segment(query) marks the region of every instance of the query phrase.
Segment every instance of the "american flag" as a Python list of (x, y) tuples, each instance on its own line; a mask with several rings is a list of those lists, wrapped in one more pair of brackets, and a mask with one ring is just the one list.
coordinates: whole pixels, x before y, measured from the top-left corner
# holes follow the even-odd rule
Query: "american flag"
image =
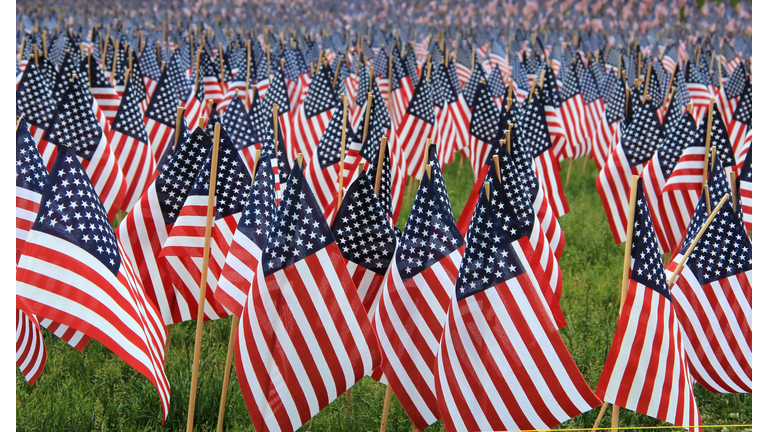
[[(43, 190), (48, 178), (48, 174), (25, 121), (22, 118), (16, 131), (16, 263), (18, 263), (27, 237), (34, 222), (40, 206)], [(42, 372), (47, 358), (47, 352), (37, 318), (16, 308), (16, 320), (17, 324), (16, 339), (16, 362), (19, 369), (29, 384), (33, 385)]]
[(397, 237), (387, 218), (387, 214), (374, 192), (373, 185), (368, 175), (364, 173), (355, 179), (347, 190), (340, 208), (333, 221), (331, 228), (349, 273), (370, 321), (376, 311), (384, 283), (389, 274), (397, 243)]
[(441, 168), (451, 162), (453, 155), (456, 150), (457, 140), (457, 132), (455, 127), (450, 109), (447, 104), (448, 99), (453, 100), (453, 88), (447, 76), (446, 67), (443, 63), (433, 63), (430, 83), (433, 88), (435, 119), (435, 140), (439, 142), (438, 157)]
[(500, 113), (493, 101), (490, 91), (485, 83), (482, 81), (476, 91), (475, 102), (469, 127), (469, 156), (474, 176), (475, 181), (481, 177), (481, 169), (494, 145), (498, 131), (498, 126)]
[(365, 121), (365, 111), (367, 103), (367, 96), (370, 91), (370, 81), (369, 70), (361, 62), (359, 69), (358, 76), (355, 105), (353, 110), (351, 110), (350, 116), (350, 120), (354, 128), (362, 134), (361, 124)]
[(272, 125), (272, 115), (273, 105), (278, 105), (277, 113), (281, 132), (285, 142), (288, 160), (295, 160), (296, 154), (299, 152), (293, 138), (292, 113), (284, 74), (282, 68), (272, 68), (273, 76), (267, 92), (262, 101), (264, 109), (268, 114), (269, 124)]
[(752, 124), (752, 86), (751, 82), (745, 85), (731, 119), (730, 123), (728, 124), (729, 140), (732, 144), (734, 153), (737, 157), (743, 155), (746, 149), (747, 133)]
[(256, 271), (260, 266), (263, 251), (276, 211), (274, 176), (269, 156), (258, 159), (253, 182), (230, 246), (220, 278), (216, 287), (215, 296), (219, 303), (233, 313), (236, 317), (241, 317), (248, 295), (251, 291), (256, 277)]
[(662, 58), (661, 57), (661, 62), (665, 69), (668, 73), (672, 74), (678, 62), (678, 58), (677, 42), (666, 45)]
[(412, 177), (419, 178), (423, 169), (422, 165), (426, 139), (436, 137), (436, 119), (433, 105), (435, 98), (434, 94), (433, 81), (428, 81), (424, 70), (408, 104), (397, 132), (398, 143), (402, 148), (407, 175)]
[(278, 205), (282, 195), (282, 189), (290, 174), (290, 168), (284, 140), (282, 133), (278, 127), (278, 140), (276, 144), (275, 139), (275, 134), (273, 126), (272, 114), (264, 105), (264, 101), (254, 100), (251, 109), (250, 115), (258, 134), (258, 140), (261, 144), (261, 157), (269, 157), (274, 175), (274, 187)]
[(157, 87), (152, 96), (144, 116), (145, 125), (155, 161), (159, 160), (165, 149), (166, 144), (169, 142), (175, 131), (176, 123), (176, 115), (179, 104), (178, 94), (174, 80), (170, 74), (170, 68), (166, 67), (163, 71)]
[(417, 62), (417, 60), (412, 44), (406, 42), (405, 45), (404, 55), (402, 57), (403, 68), (410, 79), (411, 83), (418, 82), (419, 76)]
[(505, 104), (506, 106), (506, 98), (507, 92), (505, 87), (503, 78), (499, 69), (498, 65), (494, 65), (488, 77), (487, 83), (491, 93), (494, 102), (500, 111)]
[(511, 73), (509, 85), (513, 85), (515, 96), (518, 103), (521, 104), (525, 102), (531, 89), (527, 77), (526, 70), (517, 55), (511, 56)]
[[(528, 263), (529, 275), (533, 284), (543, 295), (547, 303), (548, 308), (556, 323), (557, 329), (565, 326), (566, 322), (559, 304), (562, 293), (562, 275), (559, 265), (546, 235), (537, 216), (532, 204), (532, 192), (539, 188), (532, 171), (516, 165), (505, 146), (501, 146), (498, 151), (499, 166), (501, 171), (501, 181), (495, 171), (490, 169), (486, 180), (491, 180), (493, 187), (494, 205), (510, 206), (511, 211), (499, 206), (499, 212), (507, 212), (513, 215), (515, 221), (519, 223), (523, 234), (529, 239), (529, 244), (523, 248)], [(500, 193), (502, 197), (498, 198)]]
[(29, 62), (16, 90), (17, 110), (29, 127), (30, 133), (35, 142), (37, 142), (44, 161), (50, 161), (47, 165), (52, 165), (54, 158), (53, 153), (55, 146), (41, 143), (45, 132), (52, 123), (56, 112), (56, 102), (51, 95), (51, 88), (42, 68), (36, 67), (34, 62)]
[[(187, 100), (186, 99), (184, 118), (187, 124), (195, 126), (198, 123), (200, 118), (204, 118), (209, 116), (205, 89), (204, 77), (202, 71), (198, 68), (196, 71), (197, 76), (192, 78), (198, 81), (193, 82), (194, 86), (192, 92), (191, 91)], [(201, 51), (198, 52), (198, 57), (202, 58), (205, 54)]]
[(553, 153), (561, 160), (567, 156), (564, 150), (569, 146), (568, 135), (563, 117), (563, 100), (561, 95), (555, 78), (551, 68), (545, 64), (543, 67), (544, 73), (544, 80), (537, 80), (537, 85), (541, 86), (539, 91), (541, 95), (546, 115), (546, 120), (549, 133), (553, 148)]
[(673, 301), (666, 281), (660, 250), (643, 194), (642, 179), (637, 180), (637, 202), (634, 215), (628, 287), (619, 317), (617, 329), (596, 390), (597, 396), (606, 401), (679, 426), (695, 426), (701, 423), (693, 391), (693, 381), (690, 376), (690, 354), (685, 347), (684, 325), (677, 306), (677, 301)]
[(152, 97), (160, 79), (162, 72), (157, 60), (158, 56), (153, 43), (146, 43), (139, 58), (139, 66), (143, 75), (143, 79), (146, 87), (147, 95), (148, 99)]
[(189, 97), (189, 93), (193, 90), (194, 83), (186, 77), (180, 63), (180, 55), (178, 50), (174, 52), (166, 66), (166, 70), (168, 70), (177, 92), (179, 101), (186, 101)]
[(245, 105), (241, 98), (233, 98), (222, 118), (221, 123), (223, 127), (228, 133), (240, 156), (250, 172), (252, 173), (257, 162), (255, 158), (259, 136), (255, 123), (246, 109)]
[(178, 217), (205, 158), (212, 146), (212, 138), (198, 127), (185, 141), (179, 143), (176, 151), (171, 152), (166, 162), (158, 165), (160, 173), (117, 228), (117, 236), (123, 245), (127, 259), (133, 263), (138, 270), (137, 274), (148, 296), (161, 312), (165, 326), (172, 324), (181, 316), (178, 310), (177, 295), (167, 275), (158, 266), (158, 257)]
[(551, 139), (546, 120), (546, 113), (540, 95), (534, 95), (529, 103), (524, 106), (520, 128), (523, 139), (527, 140), (529, 150), (536, 166), (536, 172), (541, 184), (547, 195), (547, 200), (557, 218), (567, 213), (569, 209), (560, 177), (560, 163), (554, 154)]
[(716, 100), (722, 115), (727, 124), (731, 123), (734, 111), (739, 101), (741, 95), (747, 82), (745, 67), (741, 64), (730, 77), (724, 79), (723, 85), (719, 87), (716, 93)]
[(220, 104), (224, 98), (223, 83), (220, 83), (218, 69), (211, 57), (204, 49), (200, 56), (199, 73), (202, 78), (205, 94), (207, 99), (212, 99), (215, 103)]
[[(687, 250), (694, 247), (672, 291), (676, 312), (681, 323), (692, 376), (699, 383), (709, 391), (717, 393), (752, 393), (752, 244), (748, 237), (738, 210), (734, 211), (729, 197), (697, 244), (692, 247), (692, 241), (698, 233), (707, 217), (705, 198), (701, 197), (678, 256), (667, 267), (667, 271), (673, 272)], [(712, 203), (717, 203), (730, 189), (725, 173), (716, 159), (707, 182)]]
[(466, 40), (459, 41), (456, 53), (456, 61), (455, 66), (460, 83), (462, 87), (466, 87), (472, 73), (473, 65), (472, 66), (473, 52), (472, 54), (473, 48), (467, 44)]
[(581, 60), (577, 60), (572, 67), (566, 68), (563, 79), (563, 86), (561, 89), (561, 103), (558, 110), (566, 133), (567, 141), (560, 141), (566, 144), (561, 148), (555, 147), (555, 152), (561, 159), (566, 157), (573, 159), (579, 158), (590, 153), (589, 143), (589, 134), (586, 128), (587, 123), (584, 98), (581, 92), (576, 66)]
[(107, 214), (77, 157), (69, 147), (61, 146), (42, 195), (41, 209), (29, 234), (16, 271), (17, 304), (26, 312), (64, 324), (97, 340), (140, 373), (148, 378), (157, 389), (162, 407), (162, 419), (166, 418), (170, 400), (170, 386), (163, 367), (166, 330), (157, 310), (145, 296), (144, 291), (112, 230)]
[(692, 61), (687, 61), (685, 71), (685, 82), (690, 98), (693, 103), (693, 115), (698, 124), (705, 118), (705, 114), (708, 108), (710, 99), (715, 96), (710, 90), (707, 85), (708, 80), (699, 69)]
[[(179, 315), (173, 317), (175, 323), (196, 318), (200, 291), (208, 201), (212, 153), (209, 153), (194, 182), (175, 223), (168, 236), (158, 257), (158, 262), (161, 272), (170, 278), (175, 290), (180, 294), (176, 296)], [(205, 313), (205, 319), (209, 320), (227, 317), (231, 312), (222, 307), (214, 297), (214, 292), (251, 185), (251, 173), (238, 154), (235, 145), (222, 127), (216, 173), (215, 212), (211, 234), (210, 251), (208, 266)]]
[[(245, 102), (246, 96), (246, 78), (248, 63), (248, 59), (244, 52), (243, 54), (234, 59), (234, 64), (230, 75), (226, 76), (225, 77), (226, 82), (221, 84), (226, 86), (226, 91), (221, 101), (218, 105), (219, 113), (223, 115), (236, 96), (243, 102)], [(233, 60), (231, 56), (229, 60)], [(235, 52), (241, 52), (236, 50)]]
[(374, 84), (377, 85), (386, 106), (387, 106), (390, 89), (388, 72), (389, 60), (389, 56), (385, 47), (382, 47), (375, 55), (372, 60), (373, 72), (371, 76)]
[(128, 62), (128, 47), (127, 42), (121, 41), (119, 44), (119, 48), (114, 70), (111, 76), (112, 84), (118, 97), (118, 101), (122, 99), (122, 94), (125, 89), (125, 81)]
[[(57, 146), (58, 150), (63, 146), (72, 148), (88, 174), (94, 188), (97, 192), (101, 201), (107, 210), (107, 215), (112, 221), (124, 202), (126, 191), (126, 183), (124, 175), (121, 169), (105, 134), (92, 110), (92, 106), (89, 102), (90, 94), (82, 81), (74, 80), (62, 95), (62, 100), (57, 106), (57, 111), (50, 124), (44, 136), (44, 141), (50, 146)], [(41, 149), (41, 155), (49, 154), (54, 157), (57, 150), (49, 151)]]
[[(682, 113), (681, 107), (673, 102), (665, 119), (667, 133), (659, 148), (645, 166), (642, 175), (644, 182), (646, 201), (654, 223), (662, 252), (670, 252), (683, 236), (679, 233), (685, 230), (685, 226), (677, 222), (679, 214), (690, 213), (693, 209), (686, 209), (676, 205), (678, 195), (688, 193), (684, 191), (675, 191), (663, 193), (667, 181), (681, 157), (686, 146), (696, 133), (696, 127), (693, 118), (690, 113)], [(669, 229), (679, 234), (668, 234)]]
[(747, 230), (752, 231), (752, 148), (750, 143), (748, 150), (739, 175), (741, 198), (743, 209), (743, 218)]
[(489, 53), (489, 59), (494, 66), (498, 67), (501, 73), (504, 83), (508, 82), (510, 78), (510, 64), (507, 58), (506, 48), (502, 44), (499, 38), (494, 38), (491, 42), (491, 49)]
[(300, 106), (308, 95), (308, 90), (312, 80), (310, 67), (308, 66), (307, 62), (302, 53), (298, 48), (291, 48), (285, 50), (285, 67), (284, 71), (286, 82), (286, 87), (289, 98), (291, 112), (297, 112)]
[[(296, 143), (296, 153), (302, 153), (306, 161), (310, 161), (315, 153), (322, 136), (328, 127), (335, 110), (341, 105), (339, 95), (333, 88), (333, 73), (328, 66), (323, 66), (318, 73), (313, 76), (309, 85), (309, 91), (302, 104), (297, 107), (297, 111), (293, 121), (293, 131)], [(321, 199), (321, 207), (325, 207)]]
[(476, 65), (462, 91), (470, 109), (474, 110), (475, 105), (476, 101), (476, 93), (482, 81), (486, 80), (486, 75), (478, 63)]
[(527, 241), (523, 233), (524, 228), (509, 211), (512, 206), (505, 206), (506, 211), (495, 205), (482, 192), (469, 233), (466, 254), (462, 263), (436, 359), (435, 382), (439, 411), (447, 430), (511, 430), (547, 429), (588, 410), (600, 403), (582, 376), (559, 336), (544, 299), (531, 282), (529, 268), (521, 248)]
[[(90, 90), (91, 93), (106, 117), (110, 125), (113, 123), (119, 107), (121, 99), (121, 95), (119, 95), (104, 74), (93, 56), (90, 55), (83, 59), (84, 66), (81, 66), (81, 70), (86, 69), (90, 74), (89, 78)], [(90, 66), (86, 66), (89, 61)]]
[[(602, 67), (590, 67), (584, 74), (581, 85), (582, 93), (584, 98), (586, 122), (585, 129), (588, 135), (588, 144), (591, 154), (596, 153), (595, 144), (595, 138), (597, 131), (600, 127), (602, 118), (605, 114), (605, 104), (602, 100), (599, 85), (600, 80), (596, 75), (595, 70), (603, 71)], [(593, 59), (591, 65), (598, 65)], [(611, 82), (614, 79), (612, 74)], [(592, 155), (592, 160), (596, 157)], [(610, 85), (613, 83), (606, 83)]]
[[(706, 117), (704, 122), (699, 124), (696, 134), (688, 144), (673, 171), (668, 178), (664, 191), (677, 190), (695, 190), (698, 198), (701, 194), (703, 179), (704, 163), (707, 129)], [(718, 157), (721, 161), (722, 166), (726, 168), (726, 172), (734, 171), (736, 162), (729, 141), (725, 124), (719, 112), (718, 105), (713, 106), (710, 146), (716, 146)], [(707, 110), (704, 117), (709, 116)]]
[(139, 79), (130, 79), (128, 87), (124, 94), (110, 131), (110, 147), (114, 149), (115, 157), (125, 177), (126, 185), (125, 201), (120, 208), (131, 209), (142, 195), (152, 180), (156, 166), (143, 120), (143, 116), (140, 105), (144, 97), (143, 92), (143, 82)]
[(258, 97), (261, 99), (265, 96), (270, 83), (270, 77), (267, 69), (268, 65), (266, 52), (260, 59), (257, 66), (255, 74), (256, 83), (255, 86), (257, 90)]
[(645, 163), (650, 160), (661, 143), (663, 136), (660, 124), (650, 101), (646, 101), (635, 109), (632, 122), (621, 136), (620, 141), (596, 179), (596, 186), (606, 213), (614, 241), (618, 244), (626, 241), (626, 227), (630, 205), (629, 201), (632, 176), (642, 174)]
[[(446, 101), (447, 107), (451, 115), (454, 129), (456, 132), (453, 151), (462, 151), (467, 148), (469, 141), (469, 126), (471, 118), (471, 110), (463, 93), (458, 78), (454, 60), (449, 60), (446, 70), (446, 74), (453, 90), (452, 92), (443, 95)], [(444, 143), (447, 138), (443, 137)]]
[(374, 317), (375, 327), (382, 353), (382, 370), (394, 393), (416, 427), (420, 430), (435, 422), (440, 416), (435, 392), (434, 365), (445, 320), (463, 253), (464, 239), (458, 231), (448, 203), (442, 202), (435, 183), (427, 176), (423, 176), (410, 214), (396, 252), (394, 264)]
[(723, 41), (721, 54), (718, 60), (722, 62), (723, 65), (729, 74), (733, 74), (734, 70), (736, 69), (741, 62), (741, 60), (738, 54), (734, 49), (730, 41), (726, 37)]
[(257, 275), (245, 306), (235, 341), (235, 351), (238, 381), (254, 427), (259, 430), (296, 430), (380, 363), (381, 359), (372, 328), (355, 290), (355, 286), (343, 264), (344, 260), (309, 186), (305, 181), (298, 163), (294, 167), (264, 248), (262, 260), (256, 271)]
[(346, 127), (344, 147), (346, 152), (350, 149), (353, 136), (353, 132), (347, 116), (346, 125), (343, 124), (345, 113), (342, 105), (338, 100), (333, 114), (325, 130), (319, 138), (319, 142), (316, 150), (307, 164), (306, 182), (314, 192), (318, 203), (328, 221), (337, 207), (337, 200), (339, 177), (340, 172), (343, 168), (341, 157), (342, 137), (342, 129)]
[[(392, 118), (394, 130), (399, 130), (401, 124), (415, 92), (414, 85), (406, 71), (398, 51), (398, 47), (395, 46), (391, 55), (391, 76), (389, 77), (391, 86), (390, 93), (391, 102), (390, 103), (390, 110)], [(433, 62), (436, 60), (433, 56)]]

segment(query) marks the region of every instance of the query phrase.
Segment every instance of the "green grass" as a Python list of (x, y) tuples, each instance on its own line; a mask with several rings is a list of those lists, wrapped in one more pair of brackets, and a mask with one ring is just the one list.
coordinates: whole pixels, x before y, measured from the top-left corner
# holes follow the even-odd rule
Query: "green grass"
[[(170, 411), (165, 424), (161, 426), (159, 397), (150, 382), (94, 340), (81, 352), (76, 351), (48, 332), (44, 331), (48, 360), (42, 375), (32, 388), (16, 371), (16, 428), (21, 431), (113, 431), (125, 430), (148, 431), (176, 431), (185, 429), (191, 376), (195, 323), (187, 322), (172, 326), (166, 371), (172, 390)], [(583, 160), (576, 160), (565, 192), (571, 211), (559, 220), (565, 235), (566, 244), (560, 263), (563, 274), (563, 293), (561, 305), (569, 324), (560, 333), (585, 378), (592, 387), (596, 386), (615, 331), (619, 304), (620, 271), (623, 258), (623, 247), (613, 243), (604, 212), (595, 188), (596, 169), (590, 161), (582, 173)], [(210, 431), (216, 428), (231, 318), (205, 324), (204, 329), (195, 419), (195, 431)], [(345, 396), (337, 399), (302, 427), (301, 431), (378, 431), (386, 386), (366, 377), (351, 389), (352, 405), (348, 405)], [(695, 393), (704, 424), (749, 424), (752, 420), (752, 394), (734, 395), (712, 394), (696, 384)], [(470, 164), (465, 160), (446, 167), (445, 176), (455, 217), (458, 218), (469, 195), (473, 180)], [(253, 429), (239, 389), (233, 366), (233, 375), (229, 385), (225, 422), (226, 431), (245, 431)], [(412, 424), (393, 394), (387, 431), (411, 431)], [(620, 426), (657, 426), (665, 423), (621, 408)], [(561, 428), (591, 427), (599, 412), (598, 407), (563, 424)], [(415, 187), (405, 198), (398, 225), (403, 227), (415, 193)], [(427, 429), (432, 432), (445, 430), (439, 422)], [(610, 423), (610, 409), (600, 425), (606, 428)], [(565, 183), (566, 161), (562, 175)]]

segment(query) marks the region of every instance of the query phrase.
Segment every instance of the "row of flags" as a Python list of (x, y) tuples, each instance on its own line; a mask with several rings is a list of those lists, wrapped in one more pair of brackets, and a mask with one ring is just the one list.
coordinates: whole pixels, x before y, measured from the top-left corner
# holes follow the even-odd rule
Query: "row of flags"
[[(373, 46), (361, 36), (356, 44), (324, 49), (325, 37), (243, 34), (228, 41), (192, 30), (177, 44), (103, 35), (104, 27), (94, 27), (88, 36), (62, 32), (52, 38), (51, 55), (19, 47), (24, 70), (17, 70), (17, 244), (17, 365), (31, 384), (42, 372), (46, 356), (39, 327), (44, 326), (79, 350), (93, 337), (154, 382), (166, 417), (171, 393), (163, 365), (168, 325), (195, 318), (200, 292), (211, 172), (217, 173), (203, 318), (240, 317), (235, 349), (239, 381), (254, 426), (260, 430), (295, 430), (366, 374), (389, 384), (417, 428), (422, 429), (442, 418), (447, 429), (547, 429), (607, 401), (680, 425), (700, 424), (691, 388), (693, 378), (714, 392), (751, 392), (751, 204), (751, 64), (724, 39), (738, 60), (715, 54), (714, 39), (691, 41), (692, 57), (669, 39), (666, 49), (611, 39), (595, 50), (582, 40), (511, 39), (507, 49), (495, 38), (487, 50), (472, 39), (436, 34), (425, 43), (397, 40)], [(560, 305), (564, 236), (556, 219), (568, 212), (559, 161), (587, 155), (602, 169), (596, 183), (615, 241), (632, 241), (632, 279), (615, 340), (596, 392), (590, 389), (556, 331), (567, 325)], [(468, 159), (476, 182), (464, 211), (455, 223), (441, 169), (459, 152)], [(627, 322), (653, 315), (667, 361), (648, 364), (646, 349), (628, 355), (642, 364), (625, 364), (628, 350), (649, 333), (622, 331)], [(722, 206), (703, 246), (690, 243), (709, 212), (728, 191), (732, 173), (736, 199)], [(670, 272), (690, 248), (692, 252), (674, 290), (665, 285), (661, 252), (675, 254)], [(401, 235), (396, 225), (409, 176), (419, 183), (416, 198)], [(644, 223), (637, 240), (624, 238), (629, 216)], [(643, 176), (635, 200), (631, 203), (632, 175)], [(122, 217), (116, 231), (109, 226), (119, 211)], [(213, 146), (218, 146), (218, 161), (212, 166)], [(682, 396), (669, 398), (671, 384)]]

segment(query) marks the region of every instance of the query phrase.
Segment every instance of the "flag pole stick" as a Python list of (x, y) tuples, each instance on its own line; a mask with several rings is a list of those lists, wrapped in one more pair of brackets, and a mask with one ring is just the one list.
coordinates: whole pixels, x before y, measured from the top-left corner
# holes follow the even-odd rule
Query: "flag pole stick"
[[(632, 184), (629, 202), (629, 209), (627, 217), (626, 239), (624, 260), (622, 272), (621, 299), (620, 304), (619, 315), (621, 314), (621, 310), (625, 301), (629, 283), (629, 274), (631, 259), (631, 243), (633, 235), (635, 209), (637, 194), (637, 182), (639, 177), (636, 175), (632, 175)], [(613, 405), (611, 422), (612, 432), (616, 432), (618, 427), (619, 411), (619, 406)], [(595, 431), (603, 417), (609, 403), (605, 401), (593, 426), (592, 430)]]
[(566, 182), (565, 186), (567, 187), (569, 183), (572, 165), (573, 163), (574, 157), (571, 157), (569, 161), (567, 173), (566, 178)]
[(23, 116), (20, 116), (16, 123), (16, 131), (18, 131), (18, 128), (22, 119), (23, 119)]
[(189, 405), (187, 424), (187, 432), (193, 432), (195, 406), (199, 366), (200, 352), (204, 317), (205, 299), (210, 251), (211, 234), (213, 222), (214, 204), (218, 162), (218, 156), (221, 126), (219, 123), (214, 126), (214, 136), (211, 161), (208, 202), (207, 207), (206, 225), (200, 286), (200, 292), (198, 300), (198, 308), (192, 376), (191, 381)]
[(705, 138), (705, 155), (702, 179), (702, 188), (706, 185), (708, 177), (708, 170), (709, 158), (710, 144), (712, 123), (714, 100), (714, 98), (710, 98), (707, 121), (707, 126)]
[(385, 393), (384, 404), (382, 415), (379, 432), (385, 432), (387, 424), (392, 392), (391, 385), (387, 384)]
[(279, 145), (278, 144), (278, 126), (279, 128), (278, 119), (278, 108), (276, 103), (273, 103), (273, 117), (273, 130), (275, 145), (275, 157), (277, 157)]
[(674, 287), (677, 278), (695, 247), (700, 239), (724, 204), (729, 200), (730, 194), (726, 193), (721, 199), (702, 226), (681, 260), (668, 280), (668, 285), (670, 290)]
[(337, 195), (337, 213), (341, 206), (343, 195), (344, 171), (344, 163), (346, 147), (347, 113), (347, 100), (346, 95), (342, 94), (341, 96), (342, 102), (342, 114), (343, 118), (342, 120), (341, 143), (341, 153), (339, 174), (338, 181), (339, 181)]
[(730, 179), (732, 194), (732, 198), (733, 202), (732, 202), (734, 210), (736, 209), (737, 205), (737, 177), (736, 172), (731, 171), (730, 175)]
[(385, 153), (385, 149), (388, 137), (384, 136), (381, 138), (381, 142), (379, 151), (375, 181), (374, 188), (374, 192), (376, 196), (379, 196), (379, 192), (381, 184), (381, 178), (383, 162)]
[(174, 154), (178, 149), (178, 141), (180, 133), (180, 129), (184, 112), (184, 108), (180, 105), (178, 108), (177, 106), (176, 125), (175, 135), (174, 142)]
[[(238, 326), (239, 317), (233, 314), (229, 338), (222, 390), (217, 427), (217, 432), (223, 432), (223, 426), (227, 395), (232, 363), (234, 343)], [(255, 179), (256, 171), (262, 150), (256, 150), (254, 157), (255, 162), (252, 172), (252, 180), (251, 187)]]

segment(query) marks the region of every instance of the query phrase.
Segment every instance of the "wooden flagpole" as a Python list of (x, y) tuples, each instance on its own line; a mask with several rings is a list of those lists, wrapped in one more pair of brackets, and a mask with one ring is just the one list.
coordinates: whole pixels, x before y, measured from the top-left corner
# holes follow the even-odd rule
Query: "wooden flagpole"
[[(619, 314), (620, 317), (627, 293), (629, 282), (629, 275), (631, 260), (631, 245), (633, 234), (635, 209), (637, 198), (637, 189), (638, 175), (632, 175), (632, 182), (627, 220), (625, 251), (622, 273), (621, 296)], [(619, 413), (619, 406), (613, 405), (611, 425), (612, 432), (616, 432), (618, 427)], [(592, 431), (596, 430), (607, 408), (608, 402), (604, 402), (603, 406), (593, 426)]]
[(225, 84), (224, 77), (224, 70), (223, 65), (224, 67), (223, 58), (223, 54), (222, 45), (220, 42), (218, 45), (219, 56), (220, 74), (220, 81), (223, 86)]
[[(217, 427), (217, 432), (223, 432), (223, 426), (229, 382), (230, 378), (233, 355), (234, 342), (238, 326), (239, 319), (237, 315), (233, 315), (232, 320), (227, 351), (223, 383)], [(261, 150), (256, 150), (254, 157), (255, 163), (252, 172), (252, 180), (251, 187), (255, 179), (256, 171), (261, 154)]]
[(115, 76), (117, 64), (117, 60), (119, 49), (120, 48), (119, 43), (116, 42), (114, 38), (112, 38), (114, 48), (114, 52), (112, 61), (111, 72), (110, 80), (113, 87), (115, 86)]
[(214, 136), (211, 160), (209, 191), (207, 210), (205, 235), (202, 266), (196, 331), (189, 404), (186, 432), (193, 432), (195, 406), (199, 366), (200, 353), (202, 334), (202, 329), (204, 318), (205, 296), (207, 284), (208, 265), (209, 261), (211, 236), (213, 222), (214, 204), (218, 162), (218, 157), (221, 127), (220, 123), (214, 126)]
[(734, 210), (736, 209), (737, 205), (737, 201), (738, 197), (737, 192), (737, 177), (736, 173), (732, 171), (730, 174), (730, 180), (732, 193), (732, 197), (733, 201), (732, 203)]
[(195, 79), (194, 86), (193, 95), (197, 93), (198, 87), (200, 58), (202, 52), (202, 48), (198, 48), (196, 55)]
[[(381, 177), (383, 162), (385, 154), (385, 149), (387, 141), (387, 136), (382, 136), (381, 141), (380, 148), (378, 157), (376, 174), (374, 186), (374, 191), (375, 195), (379, 196), (379, 192), (381, 183)], [(387, 406), (385, 398), (385, 409)]]
[(650, 76), (651, 68), (650, 63), (649, 65), (646, 74), (644, 86), (643, 99), (644, 101), (648, 93), (648, 89)]
[(174, 154), (178, 149), (178, 141), (180, 133), (180, 129), (184, 112), (184, 107), (180, 106), (178, 108), (177, 106), (176, 125), (175, 135), (174, 142)]
[[(341, 96), (342, 102), (342, 114), (343, 118), (342, 122), (341, 141), (341, 153), (339, 174), (338, 181), (339, 181), (337, 195), (337, 212), (341, 205), (343, 196), (344, 168), (344, 163), (346, 148), (347, 113), (347, 100), (346, 95), (342, 94)], [(349, 391), (347, 395), (350, 395)]]
[(707, 126), (705, 138), (705, 149), (703, 173), (702, 184), (702, 188), (706, 185), (708, 177), (708, 171), (709, 157), (711, 134), (713, 111), (714, 99), (710, 98), (707, 121)]
[(279, 148), (278, 141), (278, 129), (279, 125), (278, 120), (278, 108), (276, 103), (273, 103), (273, 130), (275, 145), (275, 157), (277, 157)]
[(23, 119), (23, 116), (24, 115), (20, 116), (16, 123), (16, 131), (18, 131), (18, 128), (22, 119)]
[(20, 64), (23, 59), (23, 56), (25, 45), (26, 40), (26, 36), (25, 36), (23, 37), (22, 38), (20, 48), (19, 56), (18, 60)]

